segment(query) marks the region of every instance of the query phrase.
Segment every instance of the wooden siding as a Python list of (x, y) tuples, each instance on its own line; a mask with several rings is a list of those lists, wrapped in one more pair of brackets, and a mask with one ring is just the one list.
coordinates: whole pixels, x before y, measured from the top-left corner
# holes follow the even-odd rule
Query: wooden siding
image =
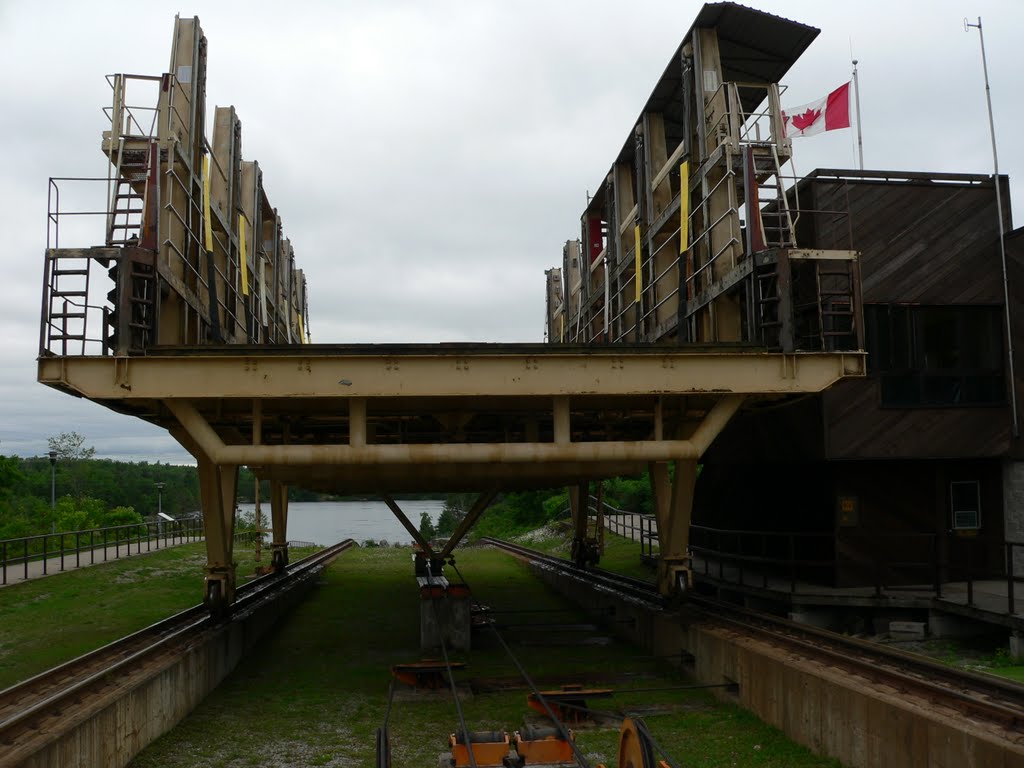
[(1007, 405), (933, 408), (884, 408), (880, 406), (879, 380), (876, 376), (861, 380), (841, 382), (822, 397), (826, 427), (825, 434), (825, 456), (832, 459), (869, 458), (942, 458), (1002, 456), (1010, 449), (1010, 409)]
[[(696, 486), (694, 525), (714, 528), (798, 534), (791, 540), (786, 536), (744, 536), (742, 551), (787, 563), (791, 555), (804, 563), (796, 569), (800, 579), (836, 587), (873, 584), (880, 576), (885, 585), (932, 584), (937, 563), (942, 580), (963, 580), (968, 560), (975, 577), (1000, 577), (1004, 572), (1001, 459), (825, 462), (706, 464)], [(981, 529), (964, 533), (951, 532), (950, 483), (954, 481), (978, 481), (981, 499)], [(739, 551), (738, 536), (715, 537), (696, 531), (693, 544)], [(840, 497), (856, 499), (856, 518), (851, 525), (839, 526), (837, 510)], [(778, 572), (788, 574), (789, 566), (779, 565)]]
[[(1002, 272), (998, 244), (998, 222), (994, 189), (990, 179), (964, 176), (936, 176), (934, 181), (917, 174), (904, 181), (850, 178), (824, 171), (825, 177), (809, 177), (801, 191), (803, 207), (827, 211), (850, 210), (849, 220), (831, 212), (806, 217), (803, 245), (813, 236), (813, 248), (852, 247), (860, 252), (864, 302), (943, 305), (972, 304), (1003, 306)], [(842, 383), (822, 396), (826, 458), (944, 458), (1006, 455), (1011, 449), (1011, 417), (1009, 405), (932, 408), (882, 408), (877, 376)], [(1012, 292), (1015, 307), (1024, 299), (1021, 289)], [(1009, 207), (1009, 189), (1004, 176), (1004, 207)], [(1015, 339), (1024, 339), (1023, 327), (1015, 331)]]
[[(939, 183), (916, 178), (905, 181), (876, 181), (853, 178), (809, 178), (801, 195), (801, 206), (816, 211), (849, 211), (849, 219), (839, 214), (823, 213), (803, 217), (804, 232), (797, 231), (799, 244), (817, 248), (852, 248), (860, 251), (864, 303), (970, 304), (1003, 304), (994, 186), (989, 182), (952, 181)], [(1009, 206), (1009, 187), (1004, 176), (1004, 208)]]

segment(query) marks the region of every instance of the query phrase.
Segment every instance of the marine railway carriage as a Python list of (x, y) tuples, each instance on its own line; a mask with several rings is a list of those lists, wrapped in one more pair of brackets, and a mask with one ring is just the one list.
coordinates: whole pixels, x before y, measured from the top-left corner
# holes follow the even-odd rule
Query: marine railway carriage
[[(481, 494), (456, 541), (501, 488), (571, 485), (577, 554), (587, 560), (585, 492), (591, 480), (650, 469), (659, 520), (659, 588), (666, 594), (686, 585), (690, 510), (698, 461), (733, 415), (750, 406), (823, 391), (840, 379), (864, 374), (857, 254), (849, 247), (809, 250), (796, 247), (798, 212), (787, 201), (783, 168), (792, 147), (782, 134), (777, 82), (816, 35), (817, 29), (729, 3), (705, 6), (673, 58), (608, 182), (583, 216), (591, 252), (601, 246), (607, 288), (586, 293), (587, 318), (574, 345), (303, 345), (309, 332), (304, 283), (255, 164), (241, 160), (241, 123), (231, 108), (217, 108), (212, 144), (205, 139), (205, 41), (197, 19), (176, 20), (169, 73), (157, 77), (112, 76), (111, 126), (101, 145), (110, 164), (104, 245), (69, 249), (62, 209), (51, 207), (40, 339), (39, 381), (166, 427), (198, 463), (208, 555), (205, 600), (213, 611), (225, 611), (233, 600), (232, 534), (238, 467), (245, 464), (271, 483), (274, 565), (287, 562), (287, 486), (296, 484), (339, 492), (378, 492), (418, 537), (388, 493), (400, 490), (477, 490)], [(153, 88), (146, 113), (126, 93), (138, 81)], [(448, 554), (419, 543), (434, 563)], [(605, 316), (606, 333), (594, 334)]]
[[(1017, 414), (1020, 386), (1011, 350), (1021, 349), (1024, 243), (1019, 231), (1007, 233), (1007, 269), (1001, 268), (996, 189), (991, 175), (820, 169), (799, 180), (791, 175), (792, 143), (781, 135), (778, 80), (815, 37), (817, 30), (728, 3), (705, 5), (653, 91), (621, 150), (582, 213), (580, 237), (564, 244), (562, 266), (546, 271), (546, 336), (549, 343), (747, 343), (773, 350), (829, 351), (866, 348), (869, 374), (790, 405), (745, 408), (708, 450), (694, 508), (695, 544), (724, 557), (756, 552), (779, 560), (790, 574), (791, 560), (815, 561), (800, 572), (803, 579), (840, 586), (874, 583), (880, 563), (887, 564), (887, 583), (901, 584), (1005, 576), (1009, 564), (1024, 573), (1023, 475)], [(1011, 222), (1007, 177), (1001, 176), (1004, 221)]]

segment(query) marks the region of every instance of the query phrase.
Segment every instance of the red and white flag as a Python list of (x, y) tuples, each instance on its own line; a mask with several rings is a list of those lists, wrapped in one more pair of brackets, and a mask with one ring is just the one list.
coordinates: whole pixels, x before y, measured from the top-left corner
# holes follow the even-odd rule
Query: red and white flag
[(782, 114), (785, 136), (789, 138), (814, 135), (826, 131), (851, 127), (849, 99), (850, 83), (848, 82), (821, 99), (791, 109), (783, 110)]

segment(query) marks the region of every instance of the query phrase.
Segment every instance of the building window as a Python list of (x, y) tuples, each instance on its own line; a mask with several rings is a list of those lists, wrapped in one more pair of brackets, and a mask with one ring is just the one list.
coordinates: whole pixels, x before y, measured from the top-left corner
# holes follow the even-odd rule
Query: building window
[(952, 529), (957, 530), (971, 530), (980, 528), (980, 483), (976, 481), (955, 481), (950, 483), (950, 494), (952, 518)]
[(865, 305), (865, 324), (869, 371), (879, 376), (882, 405), (894, 407), (928, 407), (997, 404), (1005, 402), (1005, 380), (1003, 362), (1002, 307), (982, 306), (916, 306), (892, 304)]

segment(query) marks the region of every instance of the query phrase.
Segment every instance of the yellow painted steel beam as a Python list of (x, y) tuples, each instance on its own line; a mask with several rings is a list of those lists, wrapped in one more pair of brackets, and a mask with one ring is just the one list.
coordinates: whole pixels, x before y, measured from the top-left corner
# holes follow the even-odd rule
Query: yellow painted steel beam
[(519, 463), (515, 464), (385, 465), (370, 468), (363, 466), (279, 466), (259, 468), (260, 476), (269, 479), (278, 479), (290, 485), (327, 493), (350, 494), (379, 494), (382, 488), (392, 493), (413, 492), (482, 492), (497, 485), (506, 491), (570, 486), (585, 477), (597, 479), (642, 473), (648, 465), (641, 462), (626, 463), (560, 462), (543, 464)]
[(788, 394), (824, 391), (842, 377), (865, 375), (865, 354), (861, 352), (828, 353), (692, 352), (669, 349), (643, 352), (611, 350), (536, 354), (508, 352), (383, 355), (218, 355), (126, 357), (44, 357), (38, 363), (38, 381), (91, 399), (107, 401), (224, 398), (476, 397), (684, 395), (704, 393)]
[(417, 464), (568, 462), (644, 462), (699, 458), (701, 446), (715, 437), (707, 431), (700, 443), (684, 440), (530, 443), (383, 444), (362, 446), (309, 444), (269, 445), (227, 445), (192, 404), (181, 400), (167, 400), (165, 404), (204, 453), (216, 464), (234, 464), (254, 466), (293, 465), (360, 465), (365, 466)]

